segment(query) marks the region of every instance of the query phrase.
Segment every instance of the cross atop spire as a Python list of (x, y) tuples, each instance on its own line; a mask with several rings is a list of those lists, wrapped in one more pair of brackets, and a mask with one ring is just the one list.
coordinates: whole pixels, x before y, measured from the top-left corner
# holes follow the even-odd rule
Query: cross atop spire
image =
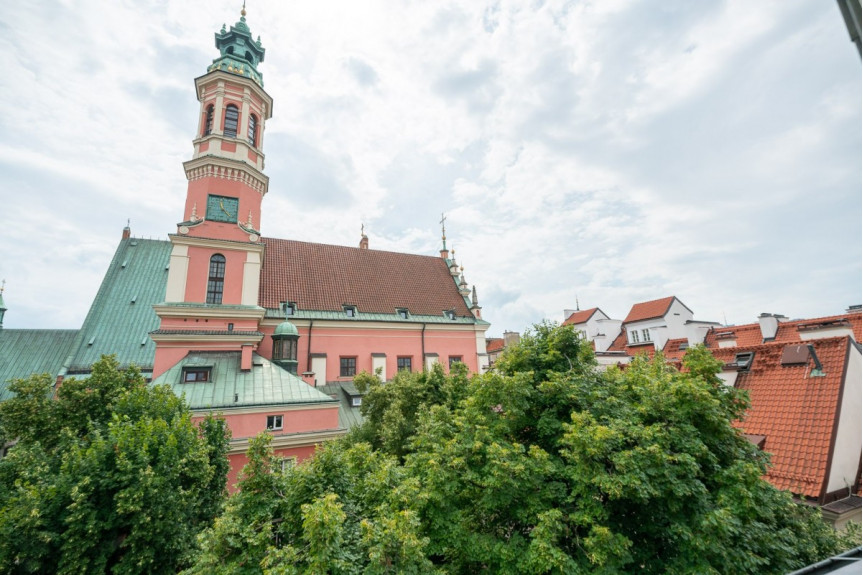
[(445, 224), (446, 218), (445, 213), (441, 212), (441, 218), (440, 223), (442, 227), (442, 247), (440, 251), (441, 258), (448, 259), (449, 254), (447, 249), (446, 242), (446, 235)]

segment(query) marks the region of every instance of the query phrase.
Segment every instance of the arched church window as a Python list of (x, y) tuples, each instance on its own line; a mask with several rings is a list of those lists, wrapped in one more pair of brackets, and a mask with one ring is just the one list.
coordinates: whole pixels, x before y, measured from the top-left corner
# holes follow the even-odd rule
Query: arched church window
[(206, 112), (205, 126), (204, 130), (203, 135), (207, 135), (211, 134), (212, 130), (214, 114), (214, 107), (212, 104), (207, 107)]
[(220, 254), (214, 254), (210, 260), (206, 303), (211, 304), (221, 304), (224, 284), (225, 266), (226, 258)]
[(253, 114), (249, 115), (248, 136), (248, 140), (251, 145), (257, 147), (257, 117)]
[(228, 105), (225, 114), (224, 131), (224, 135), (228, 137), (237, 137), (238, 119), (239, 115), (237, 106), (233, 105)]

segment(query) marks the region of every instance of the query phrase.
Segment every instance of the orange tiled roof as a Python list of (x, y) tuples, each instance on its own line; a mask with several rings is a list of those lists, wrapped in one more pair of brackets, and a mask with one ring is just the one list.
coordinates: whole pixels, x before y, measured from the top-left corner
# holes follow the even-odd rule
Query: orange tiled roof
[(663, 354), (666, 360), (677, 360), (682, 359), (688, 349), (688, 345), (687, 348), (680, 349), (681, 344), (689, 344), (687, 338), (679, 338), (677, 339), (669, 339), (666, 343), (663, 349)]
[(705, 338), (705, 347), (712, 349), (719, 347), (719, 342), (725, 339), (735, 339), (737, 347), (741, 347), (758, 345), (764, 341), (759, 323), (753, 323), (736, 326), (719, 326), (709, 329)]
[(854, 312), (840, 315), (800, 320), (791, 320), (780, 323), (775, 340), (778, 341), (798, 341), (802, 338), (799, 337), (800, 327), (807, 328), (811, 328), (820, 324), (843, 323), (852, 329), (857, 342), (861, 342), (861, 327), (863, 327), (863, 323), (860, 312)]
[(563, 325), (575, 325), (587, 322), (593, 314), (600, 310), (597, 307), (585, 310), (577, 311), (571, 314), (563, 323)]
[(503, 350), (505, 346), (505, 340), (502, 338), (488, 338), (486, 341), (486, 349), (487, 353), (497, 352)]
[(426, 315), (440, 315), (444, 310), (455, 309), (458, 316), (471, 316), (470, 312), (453, 279), (443, 258), (271, 238), (263, 238), (266, 248), (261, 277), (259, 305), (272, 309), (279, 308), (282, 301), (293, 301), (303, 310), (341, 311), (343, 304), (356, 305), (359, 312), (394, 314), (396, 308), (407, 308), (411, 314)]
[(670, 296), (665, 298), (645, 302), (634, 304), (623, 322), (625, 323), (661, 317), (665, 315), (676, 296)]
[(742, 351), (754, 351), (755, 355), (749, 371), (738, 374), (736, 387), (749, 391), (751, 406), (743, 420), (734, 424), (748, 435), (766, 435), (764, 451), (772, 454), (771, 465), (765, 477), (776, 487), (809, 497), (819, 498), (828, 472), (827, 468), (839, 397), (850, 340), (846, 336), (811, 341), (825, 373), (825, 377), (808, 377), (814, 364), (810, 358), (807, 364), (782, 366), (780, 362), (786, 342), (774, 342), (742, 349), (738, 347), (711, 350), (715, 357), (727, 363), (733, 361), (736, 354)]

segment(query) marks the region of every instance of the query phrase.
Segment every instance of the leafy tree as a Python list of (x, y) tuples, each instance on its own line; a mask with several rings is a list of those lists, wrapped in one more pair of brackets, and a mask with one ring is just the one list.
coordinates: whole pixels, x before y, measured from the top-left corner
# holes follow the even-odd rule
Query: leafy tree
[(250, 441), (249, 460), (241, 475), (238, 492), (230, 499), (223, 514), (199, 538), (201, 551), (194, 566), (185, 573), (192, 574), (264, 573), (273, 574), (316, 573), (367, 573), (371, 574), (430, 573), (434, 571), (424, 552), (427, 541), (418, 534), (419, 521), (404, 490), (409, 483), (395, 458), (372, 450), (367, 443), (332, 442), (319, 448), (314, 458), (302, 465), (282, 470), (274, 462), (270, 436), (263, 434)]
[(400, 373), (387, 384), (370, 375), (357, 376), (357, 386), (366, 390), (363, 411), (367, 422), (344, 439), (321, 448), (310, 461), (283, 474), (273, 470), (265, 437), (253, 442), (240, 493), (233, 497), (225, 513), (201, 539), (202, 553), (193, 572), (340, 573), (438, 572), (445, 573), (785, 573), (843, 550), (844, 541), (821, 521), (820, 515), (762, 480), (768, 460), (730, 424), (748, 408), (747, 395), (720, 383), (719, 364), (704, 347), (688, 351), (682, 372), (667, 365), (662, 357), (637, 359), (624, 370), (599, 371), (590, 348), (570, 327), (541, 324), (500, 358), (495, 371), (468, 379), (462, 370), (448, 376), (439, 368), (418, 374)]
[(0, 463), (0, 571), (9, 573), (56, 572), (170, 573), (189, 561), (196, 534), (220, 511), (226, 476), (225, 455), (229, 438), (225, 422), (209, 418), (196, 427), (191, 422), (190, 412), (168, 387), (149, 387), (135, 367), (121, 372), (113, 356), (106, 356), (94, 365), (92, 375), (85, 380), (67, 379), (59, 390), (57, 401), (49, 401), (51, 380), (39, 375), (11, 384), (17, 396), (0, 405), (0, 424), (9, 437), (12, 433), (20, 439)]

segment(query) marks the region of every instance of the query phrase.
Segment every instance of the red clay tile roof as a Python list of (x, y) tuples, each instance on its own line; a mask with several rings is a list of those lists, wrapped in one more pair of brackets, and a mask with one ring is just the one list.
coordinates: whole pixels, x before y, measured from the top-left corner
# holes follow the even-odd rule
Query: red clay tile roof
[(589, 320), (591, 316), (599, 310), (597, 307), (585, 310), (577, 311), (571, 314), (563, 323), (563, 325), (574, 325), (584, 323)]
[(643, 355), (644, 354), (651, 358), (655, 355), (655, 345), (651, 342), (640, 342), (642, 343), (632, 345), (628, 344), (625, 331), (621, 330), (621, 331), (608, 348), (607, 352), (624, 352), (629, 356)]
[(852, 329), (857, 342), (861, 342), (861, 327), (863, 327), (863, 323), (860, 312), (839, 315), (819, 318), (799, 320), (791, 320), (780, 323), (775, 340), (778, 341), (798, 341), (802, 338), (799, 337), (800, 327), (807, 328), (813, 328), (819, 325), (834, 324), (842, 324), (846, 325)]
[[(860, 311), (841, 315), (818, 318), (791, 320), (780, 322), (778, 327), (776, 336), (773, 341), (789, 343), (801, 341), (800, 334), (801, 328), (812, 328), (819, 325), (845, 322), (853, 330), (856, 342), (861, 342), (861, 328), (863, 324)], [(754, 323), (735, 326), (718, 326), (708, 331), (705, 340), (706, 347), (713, 349), (720, 347), (718, 342), (724, 339), (735, 339), (730, 334), (735, 335), (737, 348), (758, 345), (763, 342), (763, 335), (758, 322)]]
[(407, 308), (412, 315), (441, 315), (443, 311), (454, 309), (457, 316), (472, 316), (442, 258), (384, 251), (270, 238), (263, 238), (266, 245), (259, 295), (259, 306), (276, 310), (285, 301), (295, 302), (300, 310), (342, 311), (343, 304), (355, 305), (359, 312), (395, 314), (396, 308)]
[(736, 354), (742, 351), (754, 351), (755, 355), (749, 371), (738, 374), (736, 387), (749, 391), (751, 406), (743, 420), (734, 423), (747, 434), (767, 436), (763, 451), (773, 454), (766, 478), (776, 487), (809, 497), (819, 498), (828, 472), (827, 465), (841, 386), (850, 339), (845, 336), (811, 341), (823, 366), (825, 377), (808, 377), (814, 364), (811, 360), (806, 364), (781, 366), (780, 361), (786, 343), (774, 342), (746, 348), (727, 348), (711, 350), (714, 356), (726, 363), (733, 361)]
[[(669, 339), (666, 343), (663, 349), (663, 354), (666, 360), (677, 360), (682, 359), (688, 349), (688, 338), (679, 338), (677, 339)], [(682, 344), (687, 344), (684, 349), (680, 349)]]
[(486, 349), (487, 353), (497, 352), (503, 350), (505, 346), (505, 340), (502, 338), (488, 338), (486, 341)]
[(705, 346), (711, 349), (718, 348), (720, 341), (728, 339), (736, 340), (736, 345), (739, 347), (758, 345), (763, 342), (763, 338), (760, 325), (757, 323), (734, 326), (719, 326), (711, 328), (707, 333), (705, 339)]
[(675, 298), (675, 296), (670, 296), (665, 298), (634, 304), (623, 322), (625, 323), (655, 318), (664, 316)]

